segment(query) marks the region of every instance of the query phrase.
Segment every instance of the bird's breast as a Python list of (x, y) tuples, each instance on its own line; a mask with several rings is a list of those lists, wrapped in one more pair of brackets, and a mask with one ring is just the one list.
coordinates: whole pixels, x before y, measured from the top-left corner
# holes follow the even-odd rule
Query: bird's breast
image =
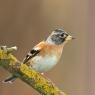
[(36, 63), (32, 64), (32, 67), (39, 72), (42, 72), (40, 73), (45, 72), (49, 70), (54, 67), (57, 63), (59, 59), (58, 60), (57, 56), (53, 55), (51, 56), (47, 55), (43, 57), (41, 56), (36, 56), (35, 59), (34, 57), (32, 61)]
[(59, 45), (60, 46), (54, 45), (46, 45), (48, 44), (44, 45), (42, 49), (38, 55), (33, 58), (32, 58), (30, 63), (32, 63), (31, 66), (36, 70), (38, 70), (36, 71), (43, 73), (41, 72), (45, 72), (49, 70), (55, 66), (58, 62), (61, 56), (62, 52), (63, 46)]

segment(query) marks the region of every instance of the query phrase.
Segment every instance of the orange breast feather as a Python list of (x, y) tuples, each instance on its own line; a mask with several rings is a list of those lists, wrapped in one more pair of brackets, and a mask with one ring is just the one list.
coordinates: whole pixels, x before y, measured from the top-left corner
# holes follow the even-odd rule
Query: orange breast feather
[(37, 55), (45, 56), (46, 54), (51, 55), (49, 56), (56, 55), (58, 57), (60, 57), (62, 52), (63, 46), (64, 45), (55, 45), (49, 44), (45, 42), (41, 42), (36, 46), (34, 47), (36, 48), (40, 48), (41, 50), (39, 54)]

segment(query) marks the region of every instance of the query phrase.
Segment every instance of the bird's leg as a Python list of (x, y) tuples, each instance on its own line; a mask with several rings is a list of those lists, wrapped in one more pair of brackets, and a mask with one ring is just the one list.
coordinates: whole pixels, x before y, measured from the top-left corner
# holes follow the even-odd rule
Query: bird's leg
[(44, 73), (41, 73), (41, 75), (44, 75)]

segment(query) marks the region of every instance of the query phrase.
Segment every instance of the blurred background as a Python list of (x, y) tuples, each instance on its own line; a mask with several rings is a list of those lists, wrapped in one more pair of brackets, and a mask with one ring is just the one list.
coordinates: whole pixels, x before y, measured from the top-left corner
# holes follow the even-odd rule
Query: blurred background
[[(39, 42), (47, 37), (51, 32), (53, 30), (56, 28), (63, 28), (64, 26), (65, 31), (68, 31), (72, 36), (76, 38), (77, 39), (70, 42), (65, 46), (62, 57), (59, 63), (50, 71), (45, 74), (48, 77), (61, 89), (67, 93), (67, 95), (95, 95), (95, 62), (94, 58), (95, 54), (95, 36), (94, 38), (95, 32), (95, 0), (0, 0), (0, 45), (6, 45), (10, 47), (15, 45), (18, 46), (18, 51), (13, 54), (20, 60), (22, 60), (30, 49)], [(0, 95), (27, 95), (25, 94), (34, 95), (38, 95), (38, 93), (33, 89), (25, 83), (19, 79), (18, 79), (12, 84), (4, 84), (0, 82)], [(7, 71), (0, 67), (0, 81), (4, 79), (10, 75)]]

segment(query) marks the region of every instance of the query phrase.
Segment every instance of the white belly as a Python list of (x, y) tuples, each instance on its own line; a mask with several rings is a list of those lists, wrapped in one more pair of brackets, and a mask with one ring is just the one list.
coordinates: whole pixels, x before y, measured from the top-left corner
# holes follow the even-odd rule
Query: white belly
[(44, 72), (48, 71), (49, 70), (57, 64), (58, 60), (59, 59), (55, 56), (47, 56), (49, 55), (45, 56), (44, 58), (40, 56), (36, 56), (36, 57), (32, 59), (32, 61), (36, 62), (32, 64), (32, 68), (33, 68), (37, 71), (41, 73)]

